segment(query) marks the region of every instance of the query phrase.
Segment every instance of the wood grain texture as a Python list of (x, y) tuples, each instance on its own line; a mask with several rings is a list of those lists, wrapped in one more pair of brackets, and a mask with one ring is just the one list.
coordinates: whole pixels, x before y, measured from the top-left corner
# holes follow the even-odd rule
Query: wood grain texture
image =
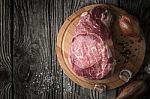
[[(150, 77), (144, 72), (144, 68), (148, 63), (150, 59), (150, 27), (150, 1), (148, 0), (0, 0), (0, 99), (11, 99), (13, 93), (14, 95), (14, 99), (115, 99), (115, 97), (120, 91), (123, 87), (117, 88), (119, 89), (110, 90), (101, 94), (92, 90), (89, 90), (81, 87), (72, 82), (68, 77), (64, 75), (62, 70), (59, 67), (55, 53), (55, 47), (56, 39), (58, 31), (66, 18), (74, 12), (82, 7), (86, 6), (90, 4), (101, 3), (110, 3), (118, 6), (125, 10), (134, 15), (139, 19), (143, 32), (144, 36), (146, 40), (146, 47), (147, 47), (145, 60), (139, 73), (136, 79), (143, 79), (150, 84)], [(11, 94), (11, 81), (12, 81), (11, 77), (12, 69), (11, 65), (13, 59), (14, 90)], [(12, 47), (11, 45), (11, 37), (12, 33), (14, 39)], [(147, 96), (142, 97), (142, 99), (146, 99), (150, 98), (150, 97), (147, 93)], [(11, 2), (13, 2), (14, 9), (11, 8)], [(10, 32), (11, 26), (15, 28), (11, 29), (15, 31), (11, 31)], [(10, 22), (13, 21), (13, 24)], [(12, 49), (13, 53), (11, 54)]]
[[(52, 11), (54, 6), (55, 5), (53, 1), (49, 0), (14, 0), (14, 28), (15, 26), (14, 33), (14, 82), (15, 98), (18, 99), (28, 98), (37, 99), (37, 98), (41, 99), (61, 97), (61, 92), (57, 92), (62, 90), (58, 90), (57, 85), (61, 87), (61, 75), (59, 79), (59, 72), (54, 51), (55, 42), (56, 30), (58, 27), (54, 25), (56, 21), (57, 21), (55, 16), (56, 13)], [(56, 83), (52, 83), (52, 80), (59, 81)], [(60, 95), (57, 94), (60, 93)]]
[(10, 0), (0, 0), (0, 99), (11, 99), (12, 93), (12, 86), (11, 88), (12, 82), (11, 82), (12, 80), (12, 74), (11, 76), (12, 72), (11, 59), (11, 4)]
[[(15, 20), (19, 20), (18, 21), (14, 21), (18, 24), (18, 30), (16, 29), (19, 32), (15, 32), (15, 37), (16, 37), (14, 45), (15, 45), (15, 52), (20, 54), (13, 54), (16, 55), (22, 54), (19, 58), (15, 56), (16, 60), (18, 58), (20, 62), (16, 61), (14, 66), (17, 66), (17, 69), (21, 64), (21, 67), (25, 67), (26, 71), (24, 74), (28, 79), (28, 69), (30, 69), (29, 78), (27, 83), (31, 83), (30, 82), (31, 79), (38, 79), (38, 82), (36, 87), (34, 87), (36, 89), (35, 92), (37, 95), (34, 94), (28, 95), (25, 90), (24, 92), (19, 91), (19, 93), (26, 93), (28, 98), (30, 97), (33, 98), (47, 98), (47, 96), (51, 97), (54, 99), (59, 99), (63, 97), (65, 99), (72, 99), (70, 98), (77, 99), (83, 98), (99, 99), (97, 98), (108, 99), (115, 98), (116, 92), (116, 90), (111, 90), (107, 92), (100, 94), (99, 93), (92, 90), (91, 91), (87, 89), (82, 88), (74, 83), (62, 73), (62, 70), (60, 70), (57, 61), (55, 54), (55, 48), (54, 50), (57, 34), (59, 29), (62, 24), (66, 18), (78, 9), (82, 7), (90, 4), (99, 3), (109, 3), (117, 5), (125, 3), (120, 2), (116, 0), (111, 1), (107, 0), (106, 1), (100, 0), (97, 1), (87, 0), (78, 1), (80, 0), (73, 1), (75, 0), (60, 1), (62, 0), (45, 1), (31, 0), (32, 1), (26, 0), (28, 1), (15, 0), (15, 12), (17, 16)], [(48, 66), (49, 66), (48, 70), (50, 70), (53, 81), (54, 81), (48, 93), (42, 93), (38, 93), (38, 91), (41, 90), (41, 78), (36, 77), (36, 74), (40, 74), (43, 66), (39, 63), (45, 64), (47, 62)], [(34, 83), (32, 87), (31, 85), (25, 89), (30, 90), (32, 90), (31, 89), (34, 85)], [(44, 35), (45, 31), (44, 27), (48, 27), (48, 33), (47, 31)], [(45, 56), (48, 54), (43, 54), (44, 52), (49, 54), (49, 56), (46, 60)], [(41, 37), (44, 36), (48, 39), (49, 43), (48, 41)], [(129, 3), (125, 4), (128, 8), (130, 2), (128, 1)], [(44, 44), (49, 46), (45, 48)], [(29, 63), (24, 66), (25, 63)], [(17, 98), (19, 98), (23, 95), (21, 95)], [(36, 69), (35, 68), (39, 67), (40, 68)], [(43, 13), (46, 12), (46, 14)], [(42, 18), (45, 17), (45, 19)], [(21, 74), (23, 74), (22, 71)], [(46, 2), (48, 3), (43, 3)], [(44, 40), (46, 41), (41, 41)], [(35, 44), (33, 43), (36, 42)], [(17, 50), (20, 49), (19, 51)], [(50, 62), (48, 61), (51, 60)], [(16, 79), (18, 78), (17, 76)], [(21, 87), (23, 86), (22, 84)], [(22, 89), (24, 88), (19, 88)]]

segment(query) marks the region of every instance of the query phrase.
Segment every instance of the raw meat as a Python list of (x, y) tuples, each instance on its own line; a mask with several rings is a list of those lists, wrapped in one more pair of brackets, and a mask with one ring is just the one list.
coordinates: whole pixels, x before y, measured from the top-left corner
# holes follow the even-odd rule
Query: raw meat
[(101, 79), (109, 73), (109, 72), (116, 63), (114, 56), (115, 58), (115, 56), (112, 38), (111, 33), (111, 27), (113, 23), (113, 16), (110, 10), (104, 7), (98, 6), (87, 12), (82, 13), (82, 14), (78, 23), (76, 26), (76, 27), (72, 41), (71, 47), (70, 49), (69, 60), (71, 64), (73, 71), (79, 76), (80, 76), (84, 77), (88, 79), (95, 80)]

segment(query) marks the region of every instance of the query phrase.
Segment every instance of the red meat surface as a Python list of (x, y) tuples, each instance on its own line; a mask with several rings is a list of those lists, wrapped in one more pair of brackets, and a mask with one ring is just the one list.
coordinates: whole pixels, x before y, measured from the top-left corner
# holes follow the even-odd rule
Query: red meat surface
[(71, 64), (73, 71), (79, 76), (81, 76), (88, 79), (95, 80), (101, 79), (107, 75), (115, 64), (115, 60), (114, 55), (115, 55), (114, 50), (112, 38), (111, 27), (113, 23), (113, 16), (110, 10), (104, 7), (98, 6), (87, 12), (82, 13), (82, 14), (78, 23), (76, 26), (76, 27), (72, 40), (69, 56), (69, 60)]

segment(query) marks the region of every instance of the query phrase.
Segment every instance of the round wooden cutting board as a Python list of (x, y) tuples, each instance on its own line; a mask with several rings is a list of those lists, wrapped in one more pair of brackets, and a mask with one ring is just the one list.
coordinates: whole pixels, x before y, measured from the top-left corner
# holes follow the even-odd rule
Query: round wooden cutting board
[[(75, 12), (69, 17), (66, 20), (62, 26), (59, 32), (57, 39), (56, 51), (58, 59), (59, 62), (61, 67), (65, 73), (71, 80), (80, 85), (83, 87), (89, 88), (90, 89), (94, 89), (95, 84), (105, 84), (107, 87), (107, 89), (112, 89), (120, 86), (126, 83), (127, 82), (125, 82), (119, 78), (119, 74), (122, 69), (126, 69), (131, 70), (134, 76), (137, 73), (141, 66), (144, 59), (145, 51), (145, 41), (143, 37), (144, 36), (140, 36), (143, 38), (141, 40), (132, 37), (126, 36), (122, 33), (119, 27), (118, 23), (119, 15), (122, 14), (129, 14), (123, 10), (112, 5), (98, 4), (94, 4), (96, 5), (92, 5), (84, 7)], [(75, 27), (79, 20), (82, 13), (91, 9), (96, 6), (105, 6), (113, 10), (113, 12), (117, 17), (115, 22), (113, 26), (113, 40), (115, 48), (116, 56), (117, 64), (115, 67), (114, 72), (112, 75), (111, 73), (106, 77), (100, 80), (88, 80), (82, 77), (78, 76), (72, 71), (71, 66), (71, 65), (68, 60), (69, 49), (70, 49), (72, 37), (74, 32)], [(132, 52), (130, 53), (126, 53), (126, 51)]]

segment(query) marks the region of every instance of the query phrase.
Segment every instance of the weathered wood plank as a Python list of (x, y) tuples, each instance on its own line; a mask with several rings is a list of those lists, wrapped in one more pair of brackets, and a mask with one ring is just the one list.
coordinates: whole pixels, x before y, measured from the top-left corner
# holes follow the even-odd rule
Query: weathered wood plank
[[(55, 53), (55, 47), (56, 39), (58, 31), (66, 18), (74, 12), (80, 8), (87, 5), (97, 3), (110, 3), (119, 6), (127, 11), (132, 14), (137, 16), (140, 20), (143, 28), (147, 43), (148, 44), (150, 43), (149, 34), (149, 13), (149, 2), (145, 0), (143, 4), (141, 1), (134, 0), (130, 1), (129, 0), (125, 1), (121, 0), (14, 0), (14, 51), (13, 56), (14, 64), (14, 79), (15, 99), (21, 99), (25, 98), (30, 99), (50, 99), (48, 98), (57, 99), (112, 99), (112, 97), (115, 99), (117, 93), (115, 89), (105, 92), (101, 94), (97, 92), (83, 88), (77, 85), (64, 75), (62, 71), (59, 66)], [(10, 17), (4, 11), (5, 6), (1, 4), (6, 4), (7, 0), (1, 0), (0, 8), (1, 10), (1, 24), (9, 25), (8, 21), (4, 19)], [(11, 58), (4, 59), (4, 53), (0, 57), (3, 62), (0, 62), (0, 64), (7, 64), (6, 66), (10, 66), (8, 61)], [(10, 41), (6, 40), (1, 42), (0, 42), (3, 49), (2, 51), (8, 51), (9, 54), (10, 52), (6, 49), (9, 48), (9, 42), (7, 46), (8, 47), (3, 47), (5, 43)], [(8, 32), (9, 28), (5, 30), (3, 25), (1, 27), (2, 34), (1, 32), (1, 37), (3, 37), (3, 32)], [(150, 52), (147, 50), (147, 57)], [(146, 62), (150, 58), (146, 58)], [(5, 56), (9, 56), (7, 53)], [(1, 97), (5, 97), (4, 95)], [(9, 13), (9, 11), (6, 12)], [(10, 9), (5, 9), (8, 10)]]
[(50, 23), (51, 35), (51, 57), (55, 64), (50, 64), (52, 65), (51, 68), (52, 74), (54, 77), (54, 89), (53, 93), (54, 92), (52, 96), (54, 99), (57, 98), (55, 99), (59, 99), (63, 98), (63, 73), (61, 69), (60, 68), (59, 64), (58, 64), (56, 55), (55, 50), (55, 46), (58, 30), (59, 32), (59, 29), (63, 23), (64, 17), (64, 12), (63, 7), (64, 5), (63, 0), (52, 0), (50, 1), (49, 10), (50, 21), (51, 25)]
[[(146, 44), (147, 50), (146, 48), (145, 59), (143, 65), (143, 67), (141, 69), (139, 75), (141, 72), (142, 78), (142, 79), (146, 81), (149, 86), (149, 89), (146, 96), (143, 97), (143, 99), (149, 99), (150, 97), (150, 93), (149, 95), (150, 89), (150, 75), (148, 74), (146, 74), (145, 70), (144, 72), (145, 65), (146, 67), (149, 63), (150, 65), (150, 35), (149, 31), (150, 33), (150, 27), (149, 29), (150, 25), (150, 19), (149, 21), (150, 15), (150, 2), (149, 0), (145, 0), (145, 1), (141, 3), (140, 8), (139, 15), (136, 16), (138, 16), (141, 23), (141, 28), (142, 26), (144, 37), (145, 35)], [(138, 79), (138, 76), (137, 77)]]
[(14, 0), (14, 45), (14, 78), (14, 82), (15, 98), (18, 99), (28, 98), (35, 99), (46, 99), (51, 98), (56, 99), (60, 99), (62, 95), (61, 92), (61, 86), (62, 82), (61, 78), (62, 78), (59, 73), (61, 73), (58, 68), (55, 53), (55, 42), (56, 36), (58, 29), (58, 25), (56, 28), (55, 22), (60, 23), (59, 18), (60, 20), (62, 15), (57, 15), (61, 13), (57, 10), (55, 11), (53, 7), (59, 7), (55, 4), (58, 3), (54, 0)]
[(11, 35), (11, 24), (12, 26), (11, 18), (12, 20), (11, 11), (11, 4), (10, 0), (0, 0), (0, 99), (12, 99), (12, 77), (11, 73), (12, 75), (11, 59), (11, 40), (12, 42)]

